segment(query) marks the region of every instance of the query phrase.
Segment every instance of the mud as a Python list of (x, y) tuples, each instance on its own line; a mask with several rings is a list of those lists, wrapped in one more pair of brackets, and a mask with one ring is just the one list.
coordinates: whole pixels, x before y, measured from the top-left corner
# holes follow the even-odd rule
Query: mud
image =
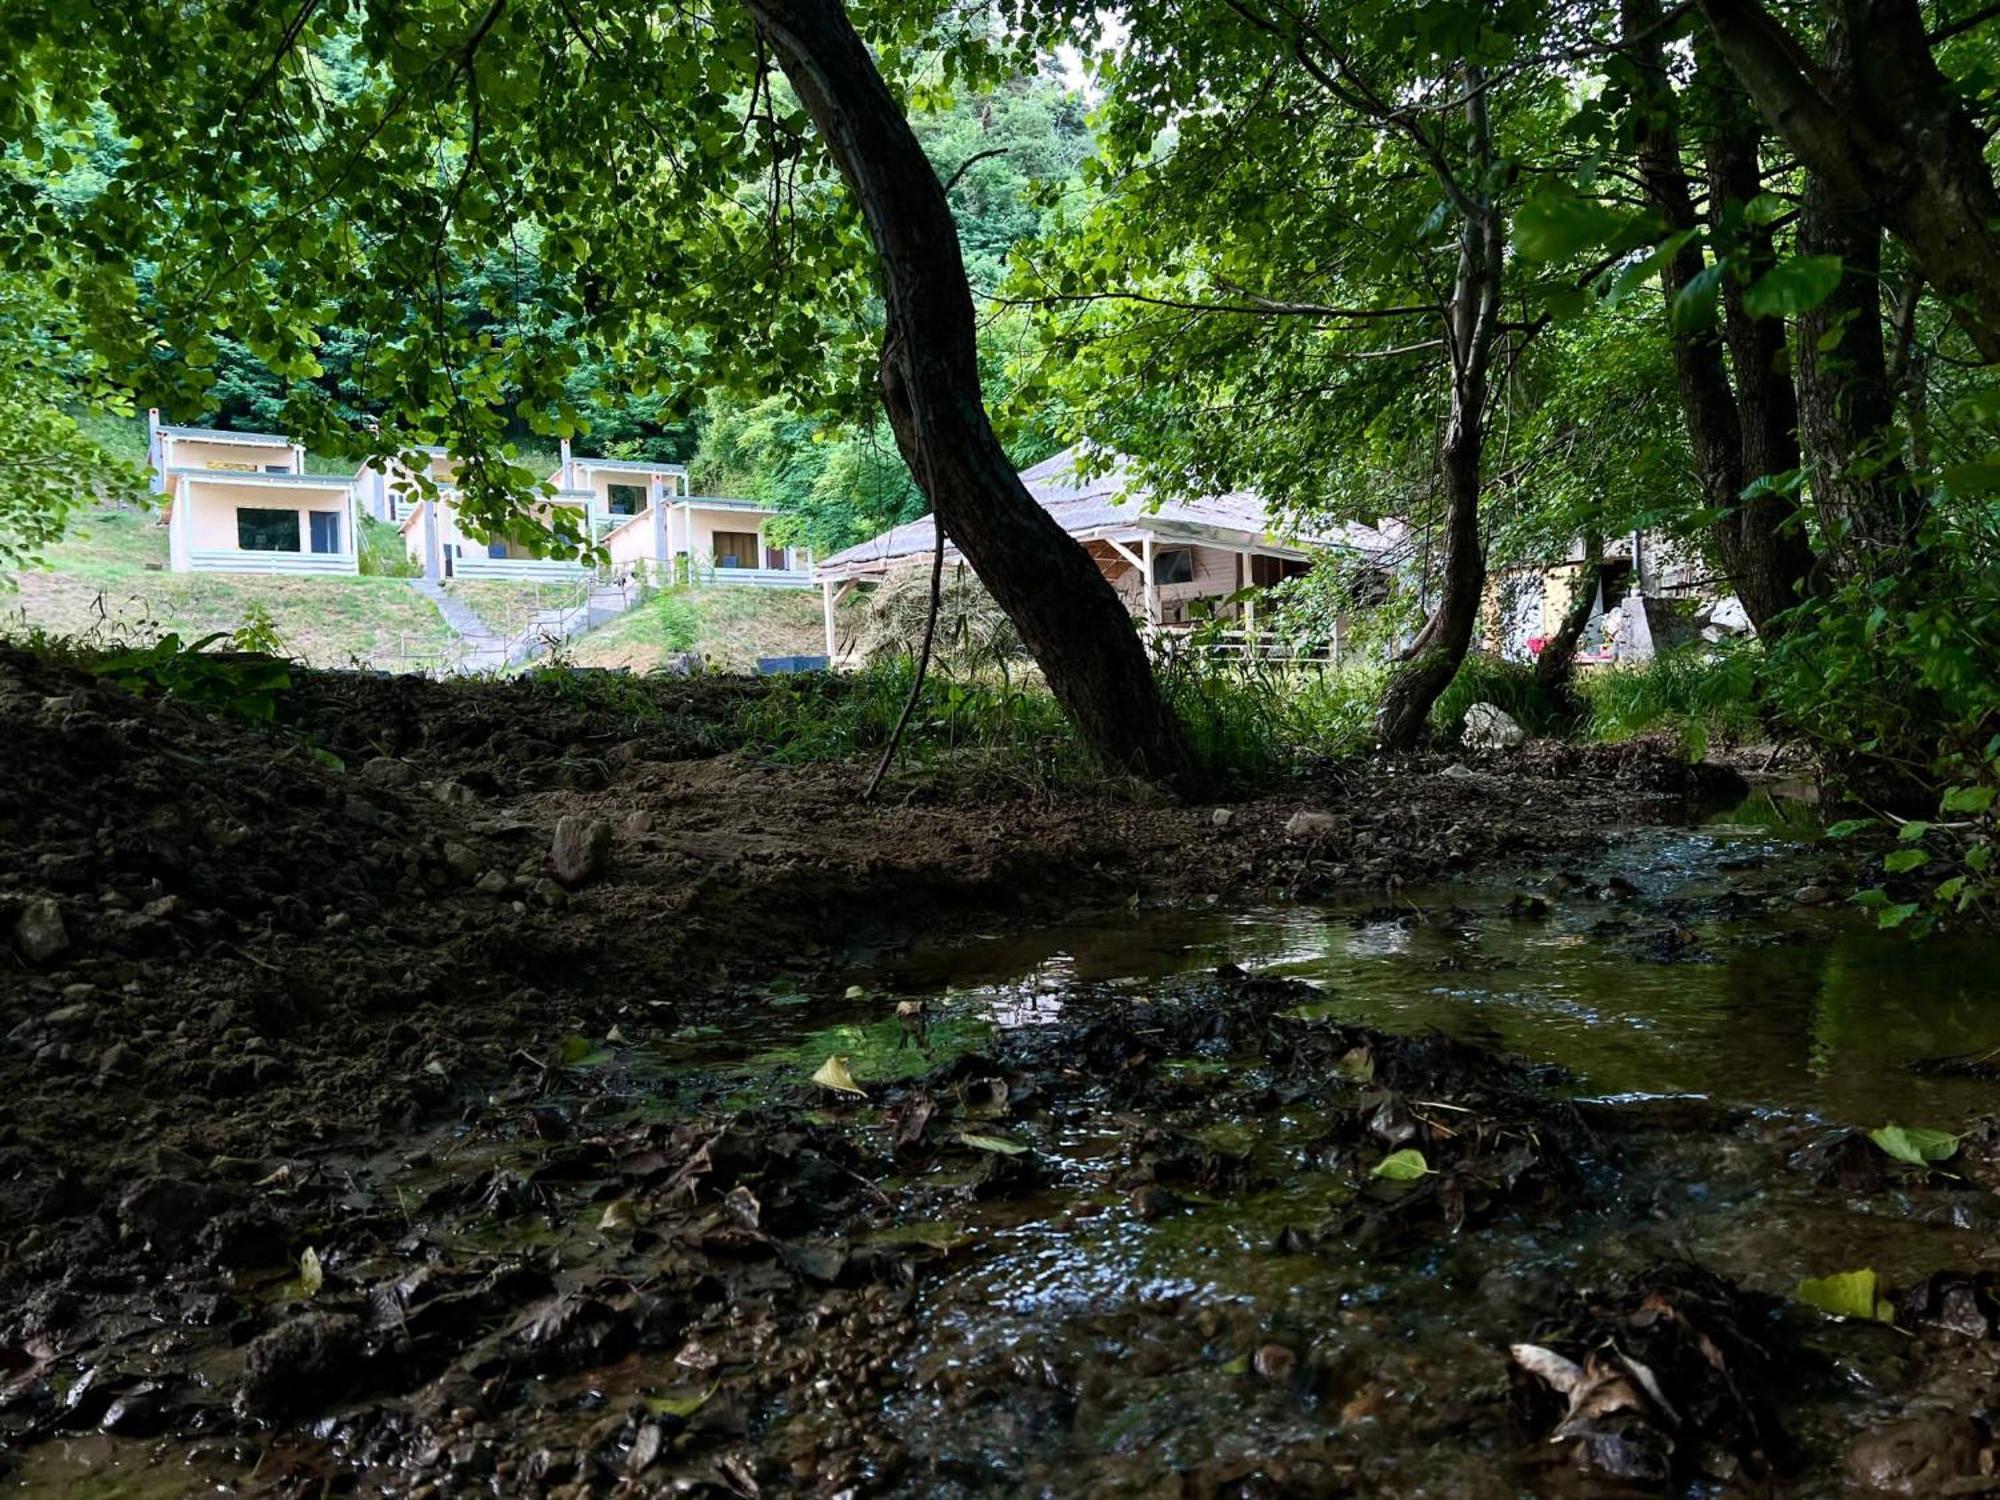
[[(0, 1005), (0, 1422), (7, 1482), (29, 1493), (176, 1494), (219, 1483), (250, 1493), (1515, 1493), (1549, 1484), (1922, 1485), (1990, 1475), (1991, 1294), (1974, 1252), (1884, 1263), (1904, 1334), (1845, 1329), (1772, 1300), (1738, 1229), (1688, 1271), (1670, 1205), (1710, 1196), (1991, 1228), (1985, 1135), (1967, 1136), (1966, 1175), (1841, 1168), (1822, 1123), (1703, 1102), (1589, 1098), (1564, 1070), (1485, 1045), (1330, 1014), (1322, 990), (1229, 965), (1132, 983), (1065, 979), (1042, 1017), (1032, 992), (980, 1022), (919, 983), (880, 993), (916, 938), (1034, 931), (1085, 914), (1341, 901), (1359, 929), (1455, 932), (1474, 919), (1436, 895), (1471, 879), (1512, 889), (1503, 920), (1523, 932), (1572, 932), (1635, 965), (1701, 965), (1737, 945), (1813, 940), (1762, 920), (1754, 936), (1727, 927), (1798, 882), (1755, 853), (1726, 889), (1662, 892), (1611, 867), (1622, 829), (1687, 820), (1731, 782), (1645, 746), (1329, 767), (1280, 796), (1184, 808), (1120, 785), (1069, 791), (997, 778), (978, 760), (934, 762), (862, 806), (863, 765), (771, 766), (728, 748), (735, 715), (761, 684), (576, 679), (491, 686), (303, 675), (269, 731), (214, 721), (15, 655), (1, 656), (0, 924), (15, 939)], [(1524, 1341), (1588, 1368), (1609, 1342), (1657, 1380), (1553, 1444), (1561, 1401), (1525, 1387), (1506, 1350)], [(1486, 972), (1496, 960), (1453, 947), (1438, 972)], [(591, 857), (555, 858), (565, 817)]]

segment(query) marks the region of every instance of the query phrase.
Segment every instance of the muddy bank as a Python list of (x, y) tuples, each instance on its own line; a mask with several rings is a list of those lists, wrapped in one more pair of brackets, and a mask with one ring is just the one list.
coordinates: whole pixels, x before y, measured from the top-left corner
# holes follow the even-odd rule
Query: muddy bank
[[(755, 681), (455, 684), (303, 674), (268, 731), (219, 722), (12, 654), (0, 658), (0, 720), (12, 753), (0, 772), (0, 923), (13, 941), (0, 991), (0, 1267), (8, 1429), (19, 1444), (89, 1431), (212, 1442), (220, 1466), (344, 1402), (358, 1402), (331, 1442), (272, 1449), (299, 1487), (375, 1466), (442, 1485), (604, 1484), (612, 1471), (675, 1474), (725, 1489), (952, 1477), (950, 1455), (907, 1456), (907, 1435), (815, 1436), (791, 1457), (748, 1433), (858, 1377), (825, 1330), (852, 1328), (853, 1359), (886, 1373), (915, 1328), (909, 1301), (952, 1201), (1005, 1203), (1049, 1185), (1039, 1154), (966, 1145), (981, 1078), (939, 1075), (926, 1088), (942, 1135), (917, 1196), (885, 1213), (899, 1155), (806, 1085), (741, 1126), (715, 1093), (652, 1090), (641, 1122), (598, 1079), (599, 1051), (649, 1047), (787, 993), (812, 998), (852, 954), (893, 950), (926, 930), (980, 931), (1138, 904), (1380, 895), (1472, 871), (1583, 858), (1618, 827), (1683, 817), (1723, 781), (1645, 746), (1327, 767), (1274, 796), (1186, 808), (1119, 786), (1052, 791), (966, 758), (900, 776), (879, 806), (858, 804), (865, 767), (765, 765), (730, 749), (730, 728)], [(1463, 1174), (1418, 1182), (1397, 1209), (1447, 1233), (1512, 1204), (1518, 1186), (1553, 1205), (1574, 1188), (1576, 1163), (1520, 1168), (1518, 1148), (1572, 1122), (1529, 1096), (1493, 1104), (1494, 1132)], [(1178, 1197), (1242, 1188), (1169, 1128), (1103, 1184), (1123, 1213), (1171, 1216)], [(1170, 1055), (1149, 1043), (1132, 1057), (1083, 1055), (1177, 1108), (1202, 1108)], [(580, 1439), (579, 1422), (612, 1422), (601, 1372), (637, 1358), (654, 1436), (622, 1406), (615, 1430)], [(1007, 1095), (996, 1120), (1035, 1119), (1070, 1083)], [(1026, 1045), (1004, 1068), (1053, 1081), (1080, 1069)], [(1346, 1241), (1358, 1225), (1296, 1223), (1295, 1254)], [(1238, 1025), (1272, 1028), (1270, 1003), (1225, 987)], [(920, 1108), (878, 1098), (921, 1146)], [(1339, 1060), (1404, 1044), (1340, 1036)], [(686, 1377), (662, 1385), (650, 1363), (664, 1350)], [(307, 1293), (299, 1259), (310, 1248), (323, 1280)], [(1143, 1101), (1064, 1103), (1091, 1116)], [(747, 1160), (718, 1166), (741, 1129)]]

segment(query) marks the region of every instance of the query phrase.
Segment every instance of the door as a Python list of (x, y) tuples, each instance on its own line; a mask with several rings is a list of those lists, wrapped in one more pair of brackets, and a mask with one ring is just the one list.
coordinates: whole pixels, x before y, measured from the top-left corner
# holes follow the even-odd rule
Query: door
[(715, 563), (720, 568), (756, 568), (758, 548), (756, 533), (746, 533), (717, 531), (713, 534)]
[(341, 552), (341, 515), (337, 512), (311, 512), (310, 519), (311, 551), (316, 554), (337, 554)]

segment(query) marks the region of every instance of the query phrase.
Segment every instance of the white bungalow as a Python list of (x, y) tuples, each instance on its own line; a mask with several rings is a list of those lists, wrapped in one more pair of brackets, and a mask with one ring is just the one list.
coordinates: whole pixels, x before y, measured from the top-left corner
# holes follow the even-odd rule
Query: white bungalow
[[(810, 587), (811, 556), (802, 550), (769, 545), (764, 530), (778, 512), (746, 501), (690, 495), (685, 466), (573, 456), (565, 439), (560, 464), (549, 477), (556, 490), (543, 504), (543, 515), (557, 505), (578, 510), (580, 528), (604, 546), (614, 569), (666, 581), (680, 578), (693, 583), (769, 587)], [(463, 524), (453, 500), (453, 478), (435, 459), (432, 475), (441, 488), (437, 500), (409, 506), (400, 522), (409, 554), (431, 579), (484, 578), (550, 581), (582, 577), (588, 570), (576, 557), (537, 557), (519, 543)]]
[[(1260, 498), (1248, 492), (1172, 500), (1156, 497), (1137, 483), (1126, 460), (1116, 457), (1105, 474), (1091, 479), (1078, 473), (1079, 444), (1020, 472), (1030, 495), (1091, 555), (1141, 628), (1150, 631), (1184, 628), (1206, 613), (1238, 618), (1246, 629), (1256, 626), (1255, 595), (1245, 595), (1239, 607), (1231, 597), (1306, 572), (1316, 551), (1342, 548), (1385, 560), (1400, 540), (1401, 523), (1384, 521), (1380, 527), (1350, 525), (1311, 535), (1279, 530)], [(823, 591), (827, 652), (836, 655), (835, 606), (854, 588), (879, 582), (898, 571), (928, 564), (937, 545), (933, 517), (926, 516), (827, 558), (815, 572)], [(945, 556), (948, 565), (962, 560), (947, 538)]]
[(169, 534), (170, 569), (175, 572), (273, 572), (351, 575), (357, 573), (355, 483), (350, 477), (306, 474), (303, 447), (280, 435), (164, 425), (154, 408), (148, 418), (149, 455)]

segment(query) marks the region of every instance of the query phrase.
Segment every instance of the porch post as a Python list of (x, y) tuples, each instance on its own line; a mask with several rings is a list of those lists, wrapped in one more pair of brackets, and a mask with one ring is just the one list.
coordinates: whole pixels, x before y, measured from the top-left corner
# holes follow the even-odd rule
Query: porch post
[(836, 650), (836, 641), (834, 587), (832, 579), (824, 576), (821, 580), (825, 642), (829, 666), (831, 668)]
[(442, 577), (439, 531), (436, 513), (436, 500), (427, 498), (423, 503), (422, 531), (423, 535), (424, 577), (434, 582), (440, 582)]
[(1239, 567), (1242, 579), (1241, 587), (1245, 590), (1244, 597), (1243, 614), (1247, 639), (1253, 643), (1256, 629), (1256, 613), (1254, 579), (1254, 567), (1251, 553), (1239, 553)]
[(669, 528), (665, 498), (665, 490), (661, 476), (655, 474), (649, 478), (652, 542), (652, 551), (656, 569), (661, 576), (657, 580), (664, 586), (669, 580), (663, 576), (671, 561), (669, 546)]
[(1149, 628), (1156, 624), (1156, 593), (1154, 555), (1155, 544), (1153, 534), (1149, 531), (1141, 537), (1141, 549), (1143, 584), (1143, 604), (1146, 624)]

